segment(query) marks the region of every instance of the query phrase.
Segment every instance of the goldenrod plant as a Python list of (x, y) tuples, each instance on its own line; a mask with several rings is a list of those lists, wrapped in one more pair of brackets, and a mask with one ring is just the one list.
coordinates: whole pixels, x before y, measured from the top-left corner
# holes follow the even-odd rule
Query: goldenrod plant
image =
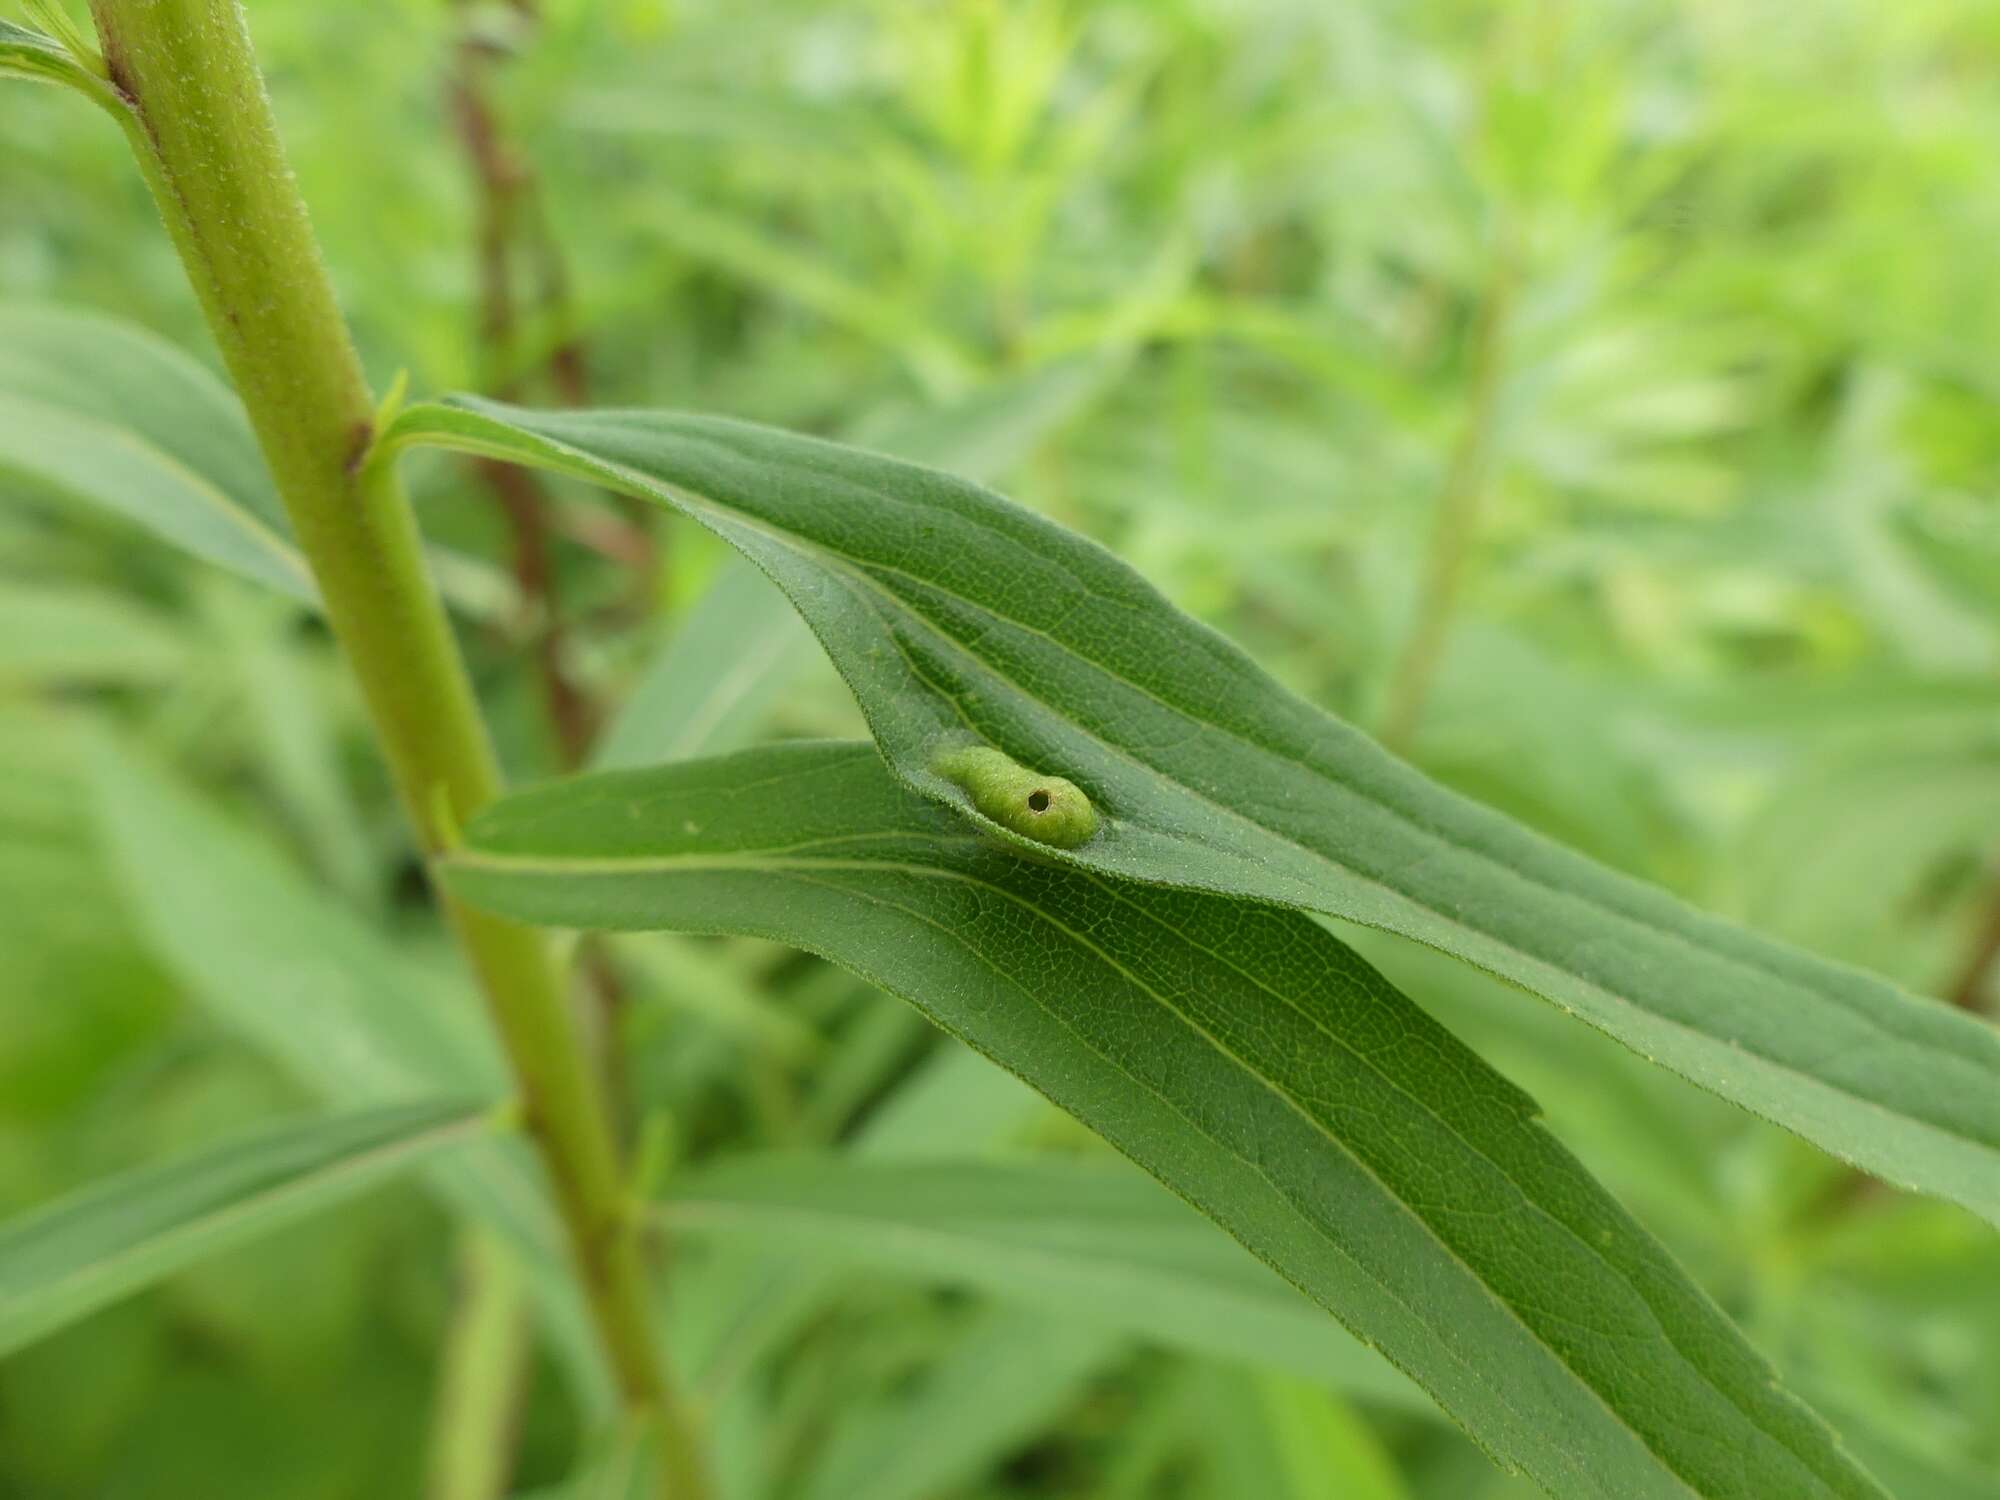
[(2000, 31), (1975, 7), (1812, 4), (1781, 17), (1687, 0), (1536, 6), (949, 0), (938, 5), (470, 0), (363, 16), (287, 0), (34, 0), (0, 51), (0, 950), (9, 953), (0, 1198), (0, 1491), (47, 1496), (656, 1496), (676, 1500), (1639, 1500), (1949, 1500), (2000, 1493), (2000, 1041), (1988, 1017), (2000, 974), (2000, 434), (1988, 364)]

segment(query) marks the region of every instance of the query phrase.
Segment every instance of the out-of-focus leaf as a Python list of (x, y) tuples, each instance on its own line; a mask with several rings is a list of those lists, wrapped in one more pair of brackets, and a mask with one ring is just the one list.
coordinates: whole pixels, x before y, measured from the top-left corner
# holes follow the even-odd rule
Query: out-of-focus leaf
[(1282, 1493), (1296, 1500), (1411, 1500), (1397, 1472), (1392, 1458), (1363, 1421), (1345, 1404), (1292, 1380), (1267, 1375), (1258, 1383), (1266, 1424), (1290, 1487)]
[(431, 1101), (313, 1119), (232, 1141), (188, 1159), (128, 1172), (0, 1227), (0, 1354), (7, 1354), (115, 1300), (217, 1252), (242, 1244), (386, 1180), (440, 1151), (492, 1128), (487, 1105)]
[(1207, 1419), (1184, 1434), (1203, 1453), (1206, 1487), (1200, 1493), (1218, 1500), (1251, 1495), (1277, 1500), (1411, 1500), (1385, 1448), (1353, 1410), (1334, 1396), (1285, 1376), (1265, 1373), (1250, 1381), (1222, 1371), (1201, 1371), (1194, 1376), (1192, 1398)]
[(847, 153), (865, 148), (868, 137), (851, 114), (839, 110), (816, 106), (789, 93), (703, 90), (682, 87), (662, 88), (650, 79), (645, 86), (630, 89), (596, 88), (580, 92), (567, 107), (567, 122), (576, 128), (605, 134), (667, 137), (768, 145), (793, 150)]
[(318, 597), (238, 402), (215, 376), (171, 344), (118, 321), (67, 310), (14, 306), (0, 309), (0, 471), (121, 516), (193, 554), (309, 603)]
[(732, 557), (641, 680), (595, 750), (593, 764), (612, 769), (728, 751), (752, 742), (772, 709), (818, 652), (810, 632), (775, 587), (752, 567)]
[(989, 1153), (1029, 1122), (1048, 1113), (1047, 1104), (1017, 1077), (971, 1049), (952, 1041), (939, 1049), (872, 1112), (851, 1148), (857, 1153), (874, 1159), (902, 1161), (969, 1157)]
[(1354, 1342), (1297, 1292), (1164, 1190), (1115, 1162), (957, 1160), (865, 1161), (834, 1156), (783, 1155), (724, 1164), (678, 1180), (660, 1208), (675, 1234), (735, 1246), (787, 1247), (820, 1262), (968, 1287), (1191, 1353), (1284, 1369), (1352, 1394), (1418, 1414), (1434, 1413), (1432, 1402), (1385, 1362)]
[[(1289, 694), (1239, 651), (1176, 610), (1133, 571), (1098, 547), (970, 483), (875, 455), (730, 421), (653, 412), (539, 413), (463, 398), (405, 411), (385, 448), (427, 442), (549, 468), (661, 503), (694, 517), (769, 571), (808, 620), (856, 693), (884, 755), (907, 784), (1046, 857), (1115, 877), (1299, 907), (1398, 932), (1533, 989), (1658, 1062), (1891, 1181), (1958, 1201), (2000, 1223), (2000, 1035), (1965, 1014), (1705, 916), (1660, 890), (1616, 874), (1430, 782), (1353, 729)], [(1035, 845), (986, 818), (939, 763), (943, 752), (982, 741), (1082, 787), (1099, 808), (1099, 832), (1075, 849)]]
[[(10, 483), (116, 515), (202, 559), (317, 608), (318, 594), (239, 401), (219, 378), (168, 341), (125, 322), (71, 309), (0, 303), (0, 497)], [(475, 615), (496, 615), (512, 595), (503, 575), (470, 557), (435, 550), (432, 559), (448, 602)]]
[(869, 278), (844, 274), (825, 259), (794, 248), (752, 221), (709, 207), (655, 182), (645, 198), (650, 224), (680, 252), (714, 263), (729, 275), (760, 285), (899, 354), (932, 390), (949, 394), (966, 388), (974, 365), (965, 349), (929, 323), (921, 308), (882, 291)]
[(349, 901), (363, 911), (375, 907), (380, 884), (361, 813), (342, 775), (340, 727), (328, 703), (329, 665), (322, 642), (301, 639), (294, 607), (231, 585), (210, 592), (207, 613), (235, 670), (261, 768), (316, 866)]
[(1729, 853), (1727, 886), (1736, 910), (1761, 929), (1930, 988), (1954, 979), (1964, 941), (1954, 921), (1960, 904), (1948, 887), (1954, 864), (1970, 895), (1983, 902), (1986, 882), (1977, 875), (1989, 850), (2000, 846), (2000, 735), (1989, 732), (1927, 747), (1858, 749), (1793, 765), (1773, 797), (1747, 822)]
[(1595, 683), (1565, 672), (1520, 638), (1498, 630), (1460, 627), (1455, 633), (1424, 715), (1419, 756), (1427, 771), (1456, 789), (1509, 812), (1530, 825), (1630, 872), (1645, 870), (1653, 845), (1645, 818), (1645, 787), (1621, 755), (1611, 683)]
[[(467, 997), (425, 980), (362, 921), (331, 903), (262, 841), (240, 828), (158, 770), (100, 744), (93, 765), (103, 834), (128, 900), (157, 954), (208, 1014), (339, 1108), (375, 1104), (445, 1091), (497, 1097), (506, 1087), (499, 1049)], [(527, 1266), (540, 1310), (582, 1391), (594, 1404), (608, 1401), (609, 1386), (569, 1269), (560, 1225), (524, 1142), (492, 1141), (429, 1169), (428, 1179), (453, 1206), (488, 1223)]]
[(1308, 917), (1187, 891), (1117, 882), (1001, 849), (948, 810), (897, 785), (870, 745), (807, 744), (554, 784), (500, 801), (474, 819), (445, 876), (462, 897), (519, 919), (579, 927), (669, 927), (774, 938), (821, 953), (905, 998), (1033, 1083), (1173, 1187), (1407, 1371), (1503, 1463), (1518, 1465), (1557, 1496), (1875, 1496), (1879, 1493), (1699, 1291), (1533, 1119), (1533, 1105)]
[(1011, 1310), (989, 1314), (925, 1370), (916, 1389), (844, 1418), (825, 1455), (801, 1490), (801, 1500), (927, 1500), (970, 1482), (1074, 1403), (1086, 1381), (1116, 1355), (1124, 1341), (1097, 1326), (1025, 1316)]
[(523, 1496), (518, 1500), (655, 1500), (661, 1493), (662, 1462), (657, 1431), (651, 1424), (629, 1419), (621, 1422), (582, 1468), (567, 1482)]
[[(157, 1036), (176, 1008), (173, 983), (157, 964), (135, 923), (122, 919), (119, 882), (96, 844), (91, 785), (82, 771), (87, 736), (74, 714), (33, 703), (0, 703), (0, 956), (0, 1010), (0, 1122), (17, 1131), (45, 1129), (81, 1106), (100, 1084), (104, 1073)], [(34, 1175), (11, 1186), (38, 1195), (54, 1191), (61, 1179), (33, 1188)]]
[(1961, 496), (1952, 503), (1941, 503), (1928, 513), (1900, 517), (1897, 536), (1919, 557), (1925, 567), (1970, 607), (1992, 616), (2000, 612), (2000, 508)]
[(98, 746), (93, 765), (107, 844), (133, 905), (156, 946), (207, 1011), (336, 1103), (371, 1103), (445, 1088), (497, 1097), (506, 1086), (497, 1046), (465, 999), (426, 983), (368, 926), (313, 891), (265, 842), (206, 805), (168, 775), (108, 746)]
[(173, 619), (116, 596), (82, 589), (8, 581), (0, 584), (0, 683), (16, 682), (39, 686), (73, 683), (112, 686), (147, 686), (169, 681), (188, 664), (188, 644), (184, 632)]

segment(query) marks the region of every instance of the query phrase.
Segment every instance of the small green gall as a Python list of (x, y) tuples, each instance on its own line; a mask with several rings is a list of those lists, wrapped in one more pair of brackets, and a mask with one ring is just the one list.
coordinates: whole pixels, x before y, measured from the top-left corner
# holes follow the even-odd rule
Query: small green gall
[(1098, 828), (1098, 817), (1088, 797), (1069, 780), (1030, 771), (999, 750), (989, 747), (965, 747), (942, 753), (932, 763), (934, 771), (965, 789), (974, 805), (985, 817), (1026, 838), (1062, 849), (1075, 848), (1090, 839)]

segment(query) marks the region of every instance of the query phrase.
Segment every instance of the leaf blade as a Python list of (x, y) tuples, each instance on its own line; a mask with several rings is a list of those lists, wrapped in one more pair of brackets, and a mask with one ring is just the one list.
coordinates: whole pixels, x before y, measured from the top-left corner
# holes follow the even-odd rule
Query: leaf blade
[(0, 307), (0, 468), (124, 518), (194, 555), (309, 604), (318, 596), (265, 470), (243, 411), (223, 383), (181, 350), (151, 334), (112, 319), (52, 307)]
[[(222, 1029), (266, 1055), (335, 1109), (370, 1107), (441, 1094), (503, 1096), (507, 1075), (497, 1043), (468, 996), (456, 996), (416, 971), (364, 922), (339, 907), (248, 830), (235, 824), (164, 771), (101, 740), (90, 755), (101, 833), (117, 880), (149, 945), (196, 1005)], [(543, 1323), (587, 1405), (608, 1410), (612, 1389), (570, 1269), (559, 1219), (525, 1141), (496, 1138), (428, 1166), (423, 1175), (446, 1204), (492, 1228), (526, 1267)]]
[(908, 464), (742, 423), (662, 413), (539, 413), (463, 398), (403, 413), (391, 443), (435, 443), (552, 468), (681, 510), (744, 551), (786, 591), (852, 686), (881, 748), (902, 781), (999, 833), (933, 765), (942, 749), (977, 740), (1081, 785), (1107, 815), (1104, 833), (1063, 858), (1111, 876), (1289, 905), (1383, 928), (1437, 948), (1541, 995), (1659, 1063), (1890, 1181), (1952, 1199), (2000, 1223), (2000, 1034), (1872, 976), (1789, 949), (1690, 909), (1665, 892), (1610, 871), (1428, 781), (1352, 728), (1290, 695), (1226, 640), (1178, 612), (1117, 558), (976, 486)]
[(730, 1243), (785, 1245), (819, 1262), (980, 1290), (1206, 1357), (1278, 1368), (1404, 1411), (1435, 1416), (1433, 1402), (1387, 1362), (1329, 1328), (1322, 1311), (1167, 1191), (1122, 1165), (1058, 1161), (900, 1160), (777, 1154), (733, 1161), (673, 1180), (656, 1210), (674, 1235)]
[[(675, 928), (773, 938), (823, 954), (911, 1002), (1084, 1120), (1399, 1364), (1494, 1454), (1560, 1496), (1879, 1496), (1715, 1309), (1533, 1119), (1533, 1105), (1307, 917), (1195, 893), (1118, 883), (1004, 850), (894, 782), (870, 747), (818, 743), (555, 784), (502, 801), (474, 819), (446, 877), (461, 896), (518, 919), (570, 926)], [(1703, 1434), (1725, 1431), (1726, 1462)]]
[(236, 1246), (365, 1190), (443, 1150), (491, 1129), (491, 1105), (433, 1100), (306, 1120), (227, 1142), (191, 1157), (126, 1173), (0, 1227), (0, 1356), (9, 1353), (212, 1253)]

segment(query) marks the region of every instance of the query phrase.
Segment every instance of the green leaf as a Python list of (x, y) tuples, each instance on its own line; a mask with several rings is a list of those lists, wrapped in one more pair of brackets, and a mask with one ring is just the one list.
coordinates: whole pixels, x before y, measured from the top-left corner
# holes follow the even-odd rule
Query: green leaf
[(642, 1418), (625, 1417), (597, 1444), (591, 1457), (564, 1484), (534, 1492), (534, 1500), (654, 1500), (663, 1493), (664, 1463), (661, 1436), (655, 1424)]
[[(825, 670), (825, 657), (797, 612), (761, 572), (737, 556), (731, 558), (631, 693), (594, 753), (593, 768), (612, 769), (735, 750), (755, 741), (777, 704), (815, 664)], [(1050, 431), (1072, 416), (1102, 389), (1111, 363), (1102, 359), (1067, 361), (984, 387), (960, 402), (880, 417), (864, 427), (873, 446), (981, 479), (994, 477), (1021, 461)]]
[(1348, 1407), (1293, 1381), (1266, 1375), (1259, 1390), (1272, 1444), (1288, 1483), (1283, 1493), (1295, 1500), (1410, 1500), (1381, 1439)]
[(592, 761), (598, 768), (613, 769), (738, 749), (753, 740), (780, 698), (811, 664), (816, 649), (810, 633), (769, 582), (752, 568), (732, 558), (631, 693), (594, 752)]
[(1090, 1124), (1403, 1368), (1494, 1455), (1562, 1497), (1706, 1496), (1718, 1500), (1879, 1495), (1720, 1313), (1534, 1120), (1532, 1104), (1308, 917), (1192, 892), (1134, 885), (1003, 848), (952, 812), (897, 786), (870, 746), (809, 744), (555, 784), (501, 801), (474, 819), (445, 876), (461, 897), (519, 919), (581, 927), (667, 927), (773, 938), (820, 953), (909, 1001)]
[(342, 667), (325, 639), (300, 636), (295, 610), (283, 601), (218, 581), (217, 587), (204, 591), (205, 619), (236, 679), (262, 776), (317, 868), (343, 897), (359, 909), (372, 910), (378, 903), (381, 877), (368, 823), (349, 788), (341, 761), (345, 728), (329, 698), (327, 677)]
[(831, 1155), (780, 1154), (744, 1158), (677, 1179), (658, 1211), (674, 1235), (739, 1247), (781, 1248), (834, 1266), (974, 1288), (1041, 1310), (1197, 1355), (1281, 1369), (1412, 1414), (1435, 1415), (1434, 1403), (1391, 1366), (1329, 1324), (1323, 1312), (1167, 1191), (1117, 1162), (873, 1160)]
[(106, 81), (88, 68), (56, 38), (0, 20), (0, 76), (65, 85), (75, 89), (108, 108), (116, 108), (116, 98)]
[(428, 1101), (293, 1123), (231, 1141), (188, 1159), (128, 1172), (0, 1227), (0, 1356), (10, 1353), (104, 1306), (217, 1252), (242, 1244), (374, 1186), (447, 1148), (492, 1129), (489, 1105)]
[[(225, 383), (178, 347), (141, 328), (110, 318), (58, 307), (0, 303), (0, 496), (15, 485), (117, 516), (192, 555), (317, 608), (318, 593), (241, 405)], [(442, 591), (454, 608), (475, 617), (504, 613), (513, 587), (503, 574), (465, 555), (432, 548), (430, 557)]]
[(80, 683), (116, 686), (158, 685), (186, 671), (190, 655), (182, 626), (172, 618), (117, 595), (71, 586), (60, 587), (0, 580), (0, 682), (45, 685)]
[(1181, 1430), (1200, 1448), (1209, 1485), (1196, 1493), (1217, 1497), (1257, 1496), (1261, 1500), (1410, 1500), (1381, 1441), (1360, 1416), (1328, 1394), (1282, 1376), (1264, 1374), (1247, 1381), (1227, 1371), (1194, 1371), (1185, 1398), (1204, 1419)]
[(231, 823), (170, 776), (130, 754), (99, 741), (90, 758), (106, 846), (140, 924), (159, 953), (208, 1013), (338, 1106), (369, 1104), (441, 1091), (498, 1098), (505, 1090), (505, 1073), (496, 1044), (467, 1000), (427, 981), (365, 924), (316, 891), (260, 837)]
[(786, 591), (852, 686), (884, 754), (907, 785), (1002, 833), (936, 765), (939, 753), (981, 742), (1083, 789), (1102, 817), (1097, 837), (1049, 857), (1112, 876), (1282, 904), (1377, 926), (1435, 947), (1543, 995), (1653, 1060), (1895, 1183), (1953, 1199), (2000, 1223), (2000, 1035), (1970, 1017), (1694, 911), (1663, 891), (1612, 872), (1432, 783), (1355, 730), (1288, 693), (1228, 642), (1180, 613), (1117, 558), (975, 485), (898, 461), (728, 420), (648, 412), (540, 413), (465, 398), (404, 413), (394, 441), (443, 445), (570, 473), (683, 511), (746, 553)]
[[(419, 972), (367, 925), (319, 892), (263, 840), (237, 826), (162, 772), (101, 742), (90, 759), (106, 849), (140, 929), (192, 1000), (220, 1026), (269, 1057), (335, 1107), (350, 1108), (443, 1093), (500, 1097), (506, 1086), (501, 1052), (469, 997)], [(492, 1227), (526, 1266), (545, 1323), (586, 1400), (601, 1407), (611, 1390), (575, 1286), (559, 1221), (524, 1141), (489, 1141), (429, 1168), (430, 1183), (453, 1208)]]
[(13, 306), (0, 309), (0, 476), (10, 476), (119, 515), (196, 556), (311, 603), (317, 595), (240, 406), (222, 381), (168, 342), (118, 321), (66, 310)]
[(644, 201), (649, 224), (682, 254), (713, 263), (731, 278), (757, 285), (895, 352), (929, 388), (941, 391), (957, 390), (969, 381), (973, 367), (971, 356), (959, 343), (933, 326), (913, 299), (900, 299), (876, 289), (879, 282), (861, 274), (848, 275), (831, 263), (825, 254), (802, 251), (748, 218), (710, 208), (657, 182), (650, 184)]
[(914, 1390), (871, 1408), (844, 1415), (825, 1455), (802, 1490), (801, 1500), (920, 1500), (957, 1491), (1041, 1430), (1077, 1401), (1084, 1385), (1118, 1353), (1122, 1342), (1086, 1325), (990, 1313), (926, 1369)]

